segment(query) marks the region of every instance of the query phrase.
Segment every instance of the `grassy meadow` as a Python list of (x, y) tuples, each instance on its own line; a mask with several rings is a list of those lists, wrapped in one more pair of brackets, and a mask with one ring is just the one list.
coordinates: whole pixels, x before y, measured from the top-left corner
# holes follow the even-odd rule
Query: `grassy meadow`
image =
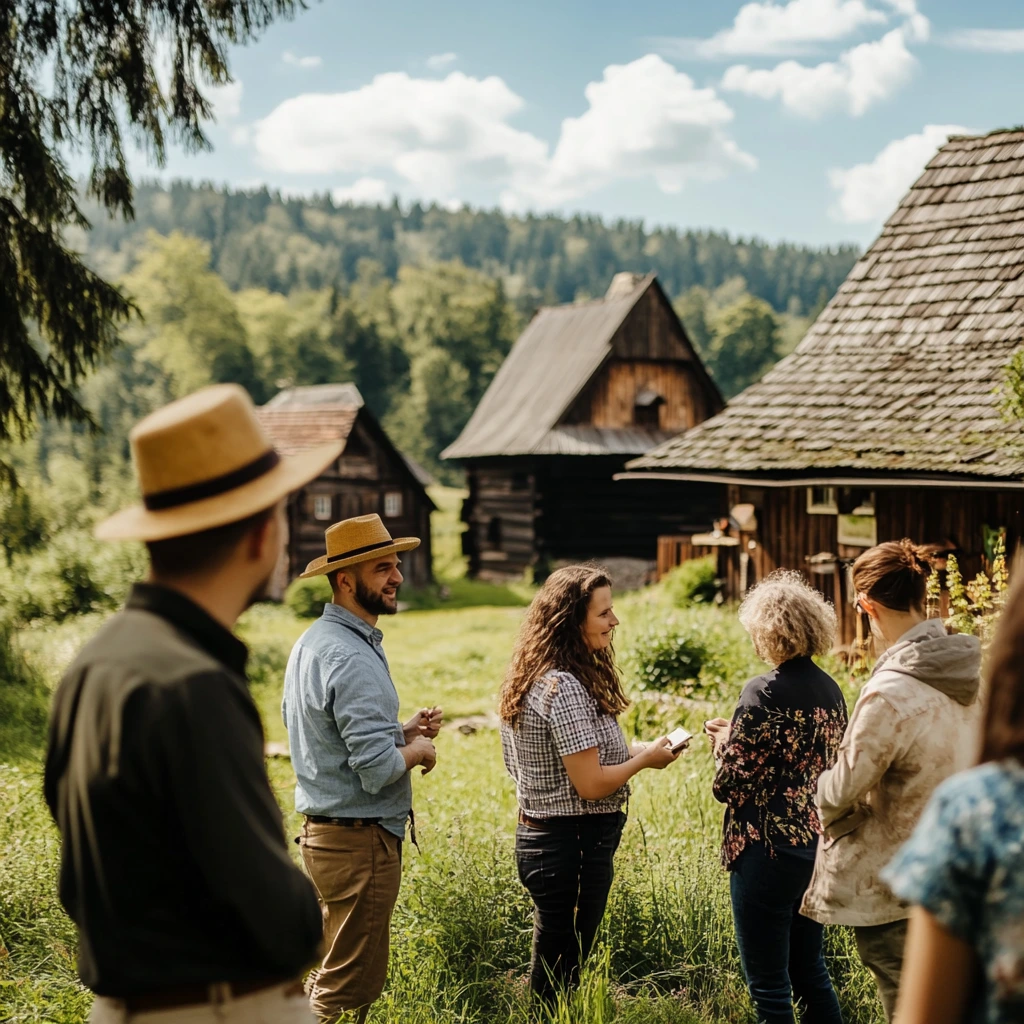
[[(377, 1022), (524, 1022), (537, 1018), (526, 997), (525, 982), (531, 930), (529, 901), (517, 880), (512, 852), (515, 817), (515, 790), (503, 768), (497, 731), (488, 722), (529, 587), (490, 587), (461, 579), (455, 522), (456, 492), (442, 492), (437, 527), (437, 562), (449, 596), (409, 595), (411, 609), (383, 622), (386, 648), (406, 714), (425, 704), (442, 704), (450, 724), (438, 738), (439, 761), (434, 773), (413, 781), (420, 851), (410, 848), (393, 930), (393, 951), (388, 988), (369, 1018)], [(603, 935), (578, 994), (556, 1014), (557, 1021), (680, 1024), (740, 1023), (754, 1021), (740, 972), (729, 912), (727, 880), (717, 861), (721, 810), (709, 793), (713, 764), (705, 743), (699, 739), (685, 756), (662, 772), (646, 772), (636, 778)], [(0, 1021), (73, 1023), (85, 1020), (92, 997), (77, 984), (74, 971), (74, 932), (54, 894), (58, 845), (41, 797), (41, 753), (48, 691), (78, 646), (101, 624), (100, 616), (87, 616), (56, 626), (21, 631), (15, 645), (30, 667), (14, 684), (0, 663)], [(760, 668), (731, 610), (713, 607), (675, 608), (665, 587), (617, 597), (616, 611), (623, 623), (616, 641), (628, 681), (635, 681), (633, 646), (646, 629), (668, 627), (700, 638), (713, 655), (702, 671), (703, 685), (687, 700), (641, 693), (623, 721), (628, 733), (648, 738), (681, 723), (697, 734), (702, 721), (716, 713), (728, 714), (741, 684)], [(259, 606), (247, 612), (241, 629), (253, 647), (253, 689), (271, 743), (286, 740), (279, 712), (282, 668), (290, 645), (308, 624), (283, 607)], [(882, 1020), (869, 980), (844, 929), (829, 932), (831, 967), (848, 1023), (873, 1024)], [(270, 757), (267, 766), (292, 836), (299, 826), (292, 808), (293, 777), (287, 758)]]

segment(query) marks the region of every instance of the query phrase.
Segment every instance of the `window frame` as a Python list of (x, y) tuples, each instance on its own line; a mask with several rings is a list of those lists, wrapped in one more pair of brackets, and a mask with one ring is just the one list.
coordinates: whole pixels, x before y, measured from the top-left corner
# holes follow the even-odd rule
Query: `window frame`
[[(823, 485), (825, 486), (807, 486), (806, 491), (806, 510), (809, 515), (839, 515), (838, 491), (835, 486)], [(822, 491), (826, 492), (824, 501), (815, 501), (815, 491)]]
[[(333, 495), (327, 494), (313, 494), (313, 518), (318, 521), (331, 521), (334, 517), (334, 508)], [(322, 514), (323, 504), (321, 503), (326, 503), (326, 514)]]
[(402, 491), (386, 491), (383, 496), (382, 503), (384, 518), (399, 518), (403, 515), (404, 501), (404, 495)]

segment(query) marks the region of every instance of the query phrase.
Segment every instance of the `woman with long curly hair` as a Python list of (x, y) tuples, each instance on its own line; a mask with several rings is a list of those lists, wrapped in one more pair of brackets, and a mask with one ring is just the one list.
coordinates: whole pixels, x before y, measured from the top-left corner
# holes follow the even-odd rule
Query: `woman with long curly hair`
[(643, 768), (663, 768), (677, 758), (665, 736), (647, 745), (628, 746), (616, 717), (628, 707), (615, 663), (611, 637), (619, 620), (614, 616), (610, 577), (600, 568), (583, 565), (564, 568), (552, 573), (534, 598), (522, 624), (500, 695), (501, 732), (504, 761), (517, 786), (519, 818), (516, 834), (516, 854), (519, 876), (535, 903), (530, 987), (543, 999), (550, 1002), (560, 990), (576, 984), (581, 963), (588, 955), (604, 912), (613, 877), (613, 860), (626, 818), (621, 809), (629, 793), (628, 780)]

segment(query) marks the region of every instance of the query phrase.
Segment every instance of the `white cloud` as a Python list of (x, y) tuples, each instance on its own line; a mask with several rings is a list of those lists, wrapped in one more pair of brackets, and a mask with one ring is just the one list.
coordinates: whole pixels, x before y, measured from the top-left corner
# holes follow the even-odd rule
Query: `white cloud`
[(252, 128), (248, 125), (241, 124), (232, 127), (229, 137), (232, 143), (237, 146), (246, 146), (251, 141), (252, 135)]
[(563, 120), (559, 142), (545, 171), (537, 180), (525, 182), (502, 198), (506, 205), (521, 205), (522, 199), (555, 205), (624, 178), (653, 177), (663, 193), (677, 193), (689, 179), (714, 180), (737, 168), (754, 169), (757, 160), (742, 151), (723, 129), (734, 118), (731, 108), (710, 88), (696, 88), (692, 79), (652, 53), (627, 65), (608, 66), (601, 81), (589, 83), (584, 92), (590, 107), (580, 116)]
[(441, 71), (447, 68), (458, 59), (458, 55), (453, 51), (429, 56), (426, 61), (426, 66), (433, 71)]
[(475, 185), (498, 189), (505, 206), (557, 205), (623, 178), (652, 177), (664, 192), (678, 191), (688, 179), (710, 179), (757, 163), (725, 133), (733, 111), (712, 89), (696, 89), (692, 80), (653, 54), (628, 65), (606, 67), (603, 79), (586, 86), (587, 110), (578, 117), (565, 119), (553, 155), (545, 141), (510, 124), (525, 104), (498, 76), (479, 79), (454, 71), (443, 79), (416, 79), (403, 72), (382, 74), (360, 89), (336, 94), (304, 94), (285, 101), (254, 127), (254, 144), (261, 163), (268, 169), (290, 173), (379, 175), (384, 170), (408, 187), (402, 191), (444, 203)]
[(322, 63), (322, 57), (314, 55), (300, 56), (289, 50), (285, 50), (282, 55), (282, 60), (285, 64), (303, 69), (312, 69), (320, 67)]
[(507, 121), (523, 107), (523, 101), (499, 78), (476, 79), (455, 71), (442, 80), (414, 79), (404, 72), (378, 74), (369, 84), (353, 91), (331, 94), (304, 94), (285, 101), (256, 125), (254, 142), (262, 163), (268, 168), (294, 173), (367, 172), (388, 167), (422, 193), (432, 197), (449, 196), (453, 180), (506, 180), (527, 168), (544, 163), (547, 146), (529, 133), (513, 128)]
[(950, 135), (972, 134), (971, 130), (958, 125), (926, 125), (922, 132), (889, 142), (871, 162), (859, 164), (847, 169), (829, 170), (829, 183), (839, 193), (830, 214), (834, 219), (848, 223), (864, 223), (880, 221), (890, 213), (920, 174), (937, 149), (945, 143)]
[(338, 187), (332, 190), (331, 195), (334, 203), (340, 205), (345, 203), (362, 204), (385, 205), (389, 203), (392, 195), (392, 191), (384, 180), (371, 177), (361, 177), (349, 186)]
[(216, 121), (220, 122), (238, 117), (241, 111), (241, 104), (243, 93), (243, 84), (239, 79), (225, 84), (212, 87), (209, 92), (209, 97), (213, 110), (213, 116)]
[(946, 46), (957, 49), (994, 53), (1017, 53), (1024, 52), (1024, 29), (965, 29), (951, 32), (942, 41)]
[(819, 117), (829, 112), (844, 109), (854, 116), (862, 116), (874, 103), (887, 99), (909, 80), (917, 66), (917, 60), (906, 47), (903, 29), (894, 29), (877, 41), (862, 44), (843, 53), (837, 62), (826, 62), (812, 67), (791, 60), (783, 62), (771, 69), (753, 69), (745, 65), (736, 65), (728, 68), (721, 88), (764, 99), (780, 99), (784, 107), (794, 113), (807, 117)]
[(792, 0), (782, 4), (768, 0), (746, 3), (738, 12), (731, 26), (718, 32), (709, 39), (660, 40), (663, 51), (673, 56), (696, 56), (708, 59), (746, 55), (779, 55), (805, 52), (816, 44), (841, 39), (868, 25), (883, 24), (888, 20), (884, 12), (871, 8), (862, 0)]

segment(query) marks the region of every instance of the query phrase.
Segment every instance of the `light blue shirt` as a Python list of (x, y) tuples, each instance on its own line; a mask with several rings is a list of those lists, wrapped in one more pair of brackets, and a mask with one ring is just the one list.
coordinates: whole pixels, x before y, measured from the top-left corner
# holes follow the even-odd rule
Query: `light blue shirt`
[(296, 808), (302, 814), (352, 818), (380, 817), (382, 826), (402, 839), (412, 803), (411, 779), (399, 747), (406, 745), (402, 725), (398, 722), (399, 700), (382, 646), (383, 633), (334, 603), (325, 605), (322, 617), (305, 631), (292, 650), (286, 667), (282, 714), (288, 733), (292, 764), (297, 777)]

